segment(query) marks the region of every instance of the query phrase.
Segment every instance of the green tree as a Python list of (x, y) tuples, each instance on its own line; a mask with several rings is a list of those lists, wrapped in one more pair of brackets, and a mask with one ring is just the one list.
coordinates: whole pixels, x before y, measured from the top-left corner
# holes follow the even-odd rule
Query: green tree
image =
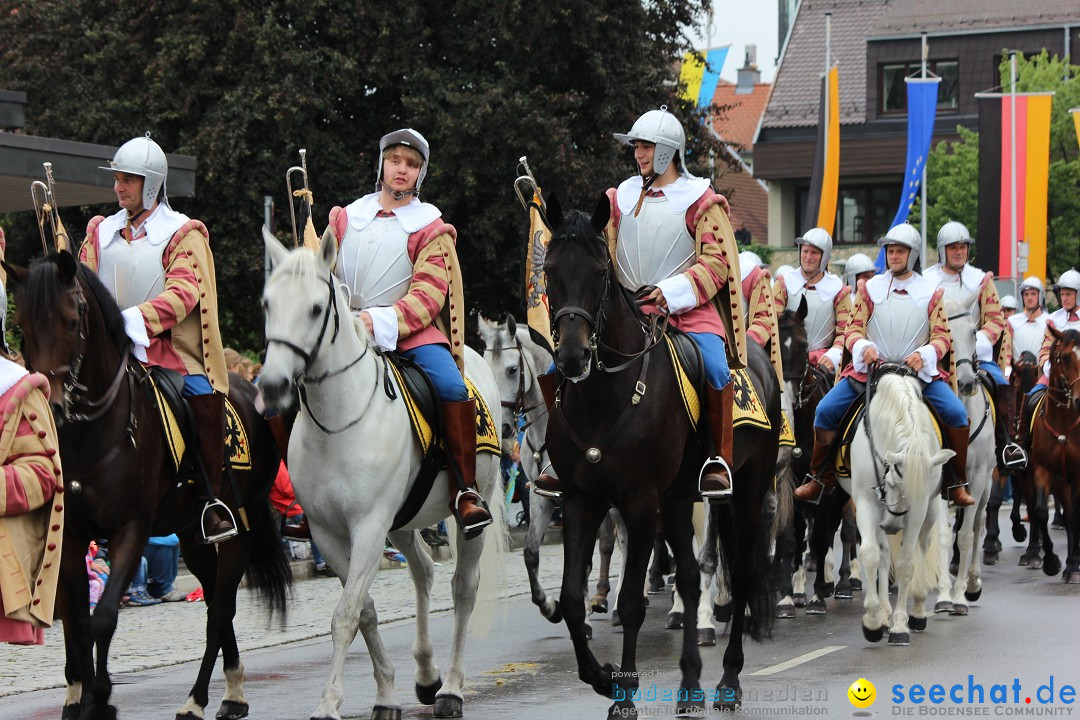
[[(518, 157), (527, 155), (547, 193), (558, 192), (565, 205), (592, 207), (597, 194), (633, 171), (631, 152), (612, 141), (611, 132), (626, 130), (643, 110), (667, 103), (690, 130), (688, 160), (698, 174), (717, 147), (694, 108), (676, 99), (675, 61), (689, 45), (687, 32), (703, 17), (708, 0), (591, 0), (527, 3), (517, 0), (421, 0), (411, 3), (341, 3), (330, 0), (169, 0), (104, 4), (94, 0), (0, 0), (0, 87), (28, 92), (27, 133), (114, 146), (149, 129), (166, 150), (198, 157), (196, 198), (176, 201), (175, 207), (208, 223), (216, 261), (223, 328), (228, 343), (247, 348), (261, 346), (262, 249), (258, 234), (264, 194), (278, 198), (277, 226), (288, 226), (282, 175), (306, 146), (320, 231), (331, 205), (343, 205), (374, 188), (378, 137), (389, 130), (408, 125), (423, 132), (432, 145), (432, 166), (422, 193), (458, 228), (468, 304), (492, 315), (520, 309), (521, 260), (528, 221), (510, 189)], [(14, 218), (8, 235), (15, 260), (32, 257), (34, 235), (29, 218)], [(94, 213), (114, 211), (104, 206), (63, 212), (73, 233)]]
[[(955, 220), (965, 224), (973, 236), (977, 237), (977, 221), (978, 199), (977, 195), (978, 167), (978, 134), (958, 125), (959, 140), (954, 142), (943, 141), (934, 146), (927, 159), (927, 215), (928, 247), (936, 249), (935, 235), (937, 229), (950, 220)], [(921, 216), (921, 198), (917, 198), (910, 215), (913, 223)], [(933, 264), (930, 259), (924, 259), (924, 267)]]

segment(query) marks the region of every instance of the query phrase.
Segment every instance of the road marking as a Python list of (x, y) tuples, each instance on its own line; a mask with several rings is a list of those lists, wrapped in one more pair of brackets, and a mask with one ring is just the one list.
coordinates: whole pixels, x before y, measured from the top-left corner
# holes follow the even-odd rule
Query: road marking
[(827, 654), (844, 649), (848, 646), (827, 646), (776, 665), (771, 666), (749, 674), (752, 676), (765, 676), (772, 675), (808, 662)]

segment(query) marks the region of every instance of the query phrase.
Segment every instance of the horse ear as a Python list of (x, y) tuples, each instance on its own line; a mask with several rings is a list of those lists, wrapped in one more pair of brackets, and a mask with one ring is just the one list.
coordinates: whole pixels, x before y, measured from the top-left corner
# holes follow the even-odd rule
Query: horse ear
[(598, 199), (591, 217), (591, 224), (593, 228), (598, 234), (603, 233), (610, 219), (611, 208), (609, 199), (606, 193), (601, 193)]
[(545, 214), (550, 225), (549, 229), (553, 232), (562, 225), (564, 217), (560, 202), (556, 193), (552, 193), (546, 203)]
[(1064, 333), (1056, 328), (1052, 323), (1047, 323), (1047, 328), (1050, 332), (1056, 341), (1061, 341), (1064, 337)]
[(980, 292), (971, 292), (963, 299), (962, 304), (965, 312), (970, 312), (978, 301), (980, 296)]
[(800, 298), (799, 306), (797, 312), (797, 317), (799, 321), (804, 321), (808, 313), (808, 309), (807, 302), (805, 294)]
[(57, 265), (64, 279), (68, 282), (74, 281), (78, 267), (73, 255), (69, 252), (63, 249), (57, 256)]
[(274, 268), (281, 264), (288, 256), (289, 252), (277, 239), (269, 230), (269, 228), (264, 225), (262, 229), (262, 234), (266, 251), (267, 273), (272, 272)]
[(24, 282), (29, 272), (27, 268), (11, 264), (10, 264), (5, 260), (0, 262), (4, 270), (7, 274), (14, 284), (19, 284)]
[(332, 227), (328, 226), (322, 237), (319, 252), (319, 257), (322, 264), (328, 269), (332, 269), (336, 262), (337, 248), (337, 240), (332, 231)]
[(512, 337), (516, 337), (517, 328), (516, 325), (516, 321), (514, 317), (511, 313), (506, 313), (505, 317), (505, 321), (509, 335)]

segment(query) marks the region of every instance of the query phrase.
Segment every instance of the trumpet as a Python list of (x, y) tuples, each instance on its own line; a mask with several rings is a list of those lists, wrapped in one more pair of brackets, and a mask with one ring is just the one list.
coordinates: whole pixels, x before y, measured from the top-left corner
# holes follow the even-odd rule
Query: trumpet
[[(309, 176), (306, 164), (306, 149), (300, 148), (299, 153), (302, 164), (288, 168), (286, 178), (294, 247), (298, 247), (302, 244), (298, 227), (294, 198), (301, 197), (301, 208), (307, 207), (307, 219), (304, 231), (304, 245), (308, 244), (309, 226), (311, 236), (315, 236), (313, 223), (311, 218), (313, 203), (313, 197), (309, 185)], [(303, 185), (302, 189), (294, 189), (292, 177), (296, 173), (300, 173)]]
[(70, 244), (68, 234), (59, 217), (51, 162), (44, 162), (43, 165), (47, 181), (36, 180), (31, 183), (31, 194), (38, 220), (39, 233), (45, 255), (49, 254), (49, 243), (46, 237), (45, 227), (47, 222), (56, 253), (70, 248)]
[[(519, 176), (514, 182), (514, 191), (523, 207), (528, 210), (530, 201), (534, 199), (542, 211), (546, 211), (546, 203), (542, 196), (540, 188), (527, 161), (527, 156), (520, 156), (518, 166)], [(528, 194), (531, 198), (527, 199)]]

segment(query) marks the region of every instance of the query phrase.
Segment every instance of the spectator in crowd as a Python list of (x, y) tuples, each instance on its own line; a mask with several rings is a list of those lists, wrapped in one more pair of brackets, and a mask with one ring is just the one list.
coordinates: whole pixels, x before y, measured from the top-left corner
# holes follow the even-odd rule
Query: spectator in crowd
[(336, 573), (330, 568), (311, 535), (302, 507), (298, 504), (285, 463), (281, 461), (274, 485), (270, 492), (270, 501), (276, 512), (283, 517), (282, 534), (284, 538), (301, 539), (309, 539), (315, 574), (324, 577), (335, 577)]

